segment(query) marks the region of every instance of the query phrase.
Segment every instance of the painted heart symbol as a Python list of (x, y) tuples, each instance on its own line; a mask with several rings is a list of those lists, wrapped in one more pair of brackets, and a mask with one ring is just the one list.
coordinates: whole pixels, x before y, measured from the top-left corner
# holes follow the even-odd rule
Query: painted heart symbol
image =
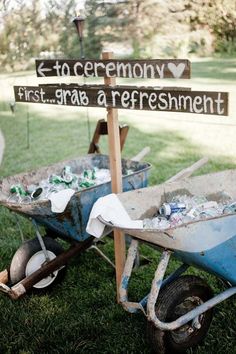
[(168, 68), (173, 75), (174, 78), (179, 78), (181, 77), (183, 73), (185, 68), (185, 64), (184, 63), (180, 63), (177, 65), (176, 65), (173, 63), (168, 63)]

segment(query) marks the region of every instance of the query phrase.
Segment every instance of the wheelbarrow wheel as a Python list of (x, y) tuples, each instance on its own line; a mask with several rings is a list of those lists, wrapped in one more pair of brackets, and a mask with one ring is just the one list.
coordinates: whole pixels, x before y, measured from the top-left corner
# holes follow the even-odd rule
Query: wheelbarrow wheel
[[(45, 256), (43, 252), (39, 242), (37, 238), (24, 242), (14, 255), (11, 262), (10, 269), (10, 280), (12, 284), (16, 284), (27, 276), (28, 276), (41, 267), (41, 266), (45, 261)], [(55, 271), (52, 274), (38, 282), (32, 288), (39, 291), (50, 288), (57, 283), (62, 280), (65, 274), (66, 268), (65, 266)], [(59, 255), (64, 251), (61, 245), (53, 239), (49, 237), (44, 237), (43, 239), (50, 260), (54, 259), (55, 257)]]
[[(200, 277), (186, 275), (180, 277), (162, 289), (158, 298), (155, 309), (158, 319), (165, 322), (171, 322), (205, 302), (213, 296), (211, 288)], [(197, 325), (194, 326), (193, 321), (191, 321), (185, 325), (173, 331), (163, 331), (155, 327), (152, 322), (148, 321), (147, 328), (147, 332), (149, 341), (154, 353), (162, 354), (175, 353), (184, 353), (187, 349), (195, 347), (201, 343), (207, 334), (212, 318), (213, 310), (211, 309), (197, 317)]]

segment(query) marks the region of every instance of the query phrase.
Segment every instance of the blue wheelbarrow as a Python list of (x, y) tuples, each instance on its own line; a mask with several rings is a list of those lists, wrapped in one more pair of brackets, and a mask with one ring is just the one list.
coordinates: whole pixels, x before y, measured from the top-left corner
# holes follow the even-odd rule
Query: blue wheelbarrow
[[(161, 354), (168, 353), (181, 353), (192, 347), (196, 347), (206, 337), (212, 318), (213, 307), (236, 293), (236, 212), (215, 217), (188, 222), (175, 227), (163, 230), (151, 229), (131, 229), (115, 225), (100, 218), (105, 225), (117, 228), (132, 236), (132, 240), (128, 254), (119, 291), (120, 301), (126, 311), (133, 313), (141, 310), (147, 318), (147, 326), (149, 342), (154, 352)], [(118, 197), (131, 218), (136, 219), (152, 218), (161, 204), (171, 201), (177, 195), (197, 196), (205, 196), (209, 200), (224, 203), (229, 196), (236, 201), (236, 169), (194, 177), (179, 181), (119, 194)], [(139, 302), (131, 302), (128, 298), (128, 286), (138, 248), (139, 241), (161, 250), (162, 254), (152, 282), (150, 293)], [(215, 296), (206, 281), (197, 276), (183, 274), (191, 265), (215, 275), (223, 281), (227, 289)], [(165, 278), (166, 271), (171, 255), (181, 261), (182, 265), (175, 271)]]
[[(32, 240), (24, 241), (13, 257), (9, 269), (0, 272), (0, 289), (8, 294), (11, 298), (16, 299), (32, 288), (39, 289), (44, 289), (55, 284), (62, 276), (65, 270), (65, 266), (69, 259), (73, 256), (92, 246), (94, 242), (94, 238), (86, 232), (86, 227), (91, 209), (95, 201), (102, 196), (111, 193), (111, 183), (107, 182), (77, 191), (72, 197), (62, 213), (56, 213), (51, 210), (51, 204), (48, 199), (38, 200), (29, 203), (19, 202), (9, 199), (9, 193), (11, 186), (19, 183), (25, 186), (32, 185), (36, 185), (41, 181), (48, 178), (51, 174), (60, 174), (64, 166), (69, 165), (74, 174), (81, 175), (83, 171), (96, 168), (101, 169), (109, 169), (109, 156), (100, 154), (91, 154), (69, 161), (65, 161), (33, 171), (5, 178), (0, 181), (0, 205), (4, 206), (10, 210), (31, 220), (35, 229), (36, 234), (36, 238)], [(128, 191), (137, 188), (142, 188), (147, 186), (147, 174), (151, 164), (135, 161), (122, 159), (123, 190)], [(55, 239), (57, 237), (71, 242), (71, 247), (65, 251)], [(40, 225), (44, 227), (46, 231), (46, 236), (42, 238)]]

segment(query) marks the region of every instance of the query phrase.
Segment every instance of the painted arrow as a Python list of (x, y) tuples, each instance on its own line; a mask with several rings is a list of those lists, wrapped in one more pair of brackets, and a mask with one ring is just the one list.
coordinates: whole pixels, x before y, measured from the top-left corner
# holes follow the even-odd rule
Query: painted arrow
[(41, 62), (37, 69), (37, 71), (39, 75), (40, 76), (45, 77), (44, 71), (45, 72), (52, 71), (52, 69), (48, 68), (43, 68), (44, 64), (44, 62)]

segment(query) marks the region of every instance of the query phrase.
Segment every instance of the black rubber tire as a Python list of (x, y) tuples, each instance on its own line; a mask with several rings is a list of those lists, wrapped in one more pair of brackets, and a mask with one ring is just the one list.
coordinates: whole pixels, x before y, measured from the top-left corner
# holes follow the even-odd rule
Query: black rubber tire
[[(16, 252), (13, 257), (11, 262), (9, 274), (10, 274), (10, 280), (11, 284), (15, 284), (24, 279), (26, 275), (25, 273), (27, 264), (32, 256), (36, 253), (42, 250), (39, 242), (37, 238), (24, 242)], [(47, 250), (52, 252), (57, 256), (61, 254), (64, 250), (62, 246), (58, 242), (53, 239), (49, 237), (44, 237), (43, 239), (45, 246)], [(51, 284), (44, 288), (39, 289), (35, 287), (33, 287), (37, 292), (41, 290), (50, 288), (57, 283), (62, 280), (64, 276), (66, 271), (66, 267), (62, 267), (58, 272), (55, 278)]]
[[(198, 305), (199, 304), (194, 305), (189, 309), (185, 309), (180, 313), (176, 315), (177, 306), (180, 307), (184, 300), (188, 301), (187, 299), (197, 302), (198, 298), (202, 303), (213, 297), (213, 294), (211, 289), (204, 280), (195, 276), (187, 275), (180, 277), (162, 289), (156, 303), (156, 314), (159, 319), (166, 322), (171, 322)], [(213, 315), (213, 309), (211, 309), (199, 316), (199, 320), (201, 324), (201, 328), (199, 329), (194, 328), (193, 333), (188, 333), (187, 330), (190, 326), (192, 321), (179, 329), (172, 331), (163, 331), (156, 328), (152, 322), (148, 321), (147, 326), (147, 333), (149, 342), (154, 353), (165, 354), (184, 353), (187, 349), (196, 347), (198, 345), (203, 341), (208, 331)], [(183, 337), (185, 334), (186, 338)]]

